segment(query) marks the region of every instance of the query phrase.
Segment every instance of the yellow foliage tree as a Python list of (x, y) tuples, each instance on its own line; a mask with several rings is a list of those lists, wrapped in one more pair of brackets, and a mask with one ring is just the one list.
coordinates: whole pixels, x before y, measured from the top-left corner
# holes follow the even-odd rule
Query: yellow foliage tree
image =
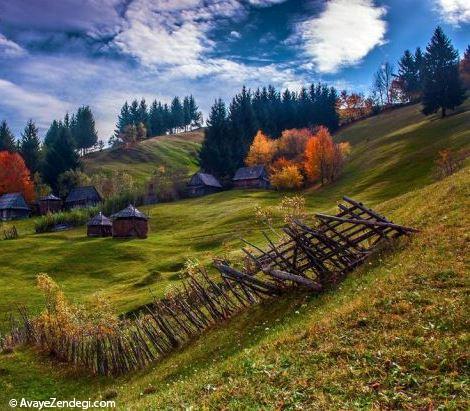
[(276, 147), (276, 141), (269, 139), (260, 129), (254, 139), (247, 156), (245, 162), (247, 166), (266, 165), (270, 163), (275, 153)]
[(270, 180), (273, 187), (279, 190), (291, 190), (300, 189), (303, 184), (303, 177), (300, 171), (298, 166), (294, 164), (291, 164), (284, 167), (273, 172)]

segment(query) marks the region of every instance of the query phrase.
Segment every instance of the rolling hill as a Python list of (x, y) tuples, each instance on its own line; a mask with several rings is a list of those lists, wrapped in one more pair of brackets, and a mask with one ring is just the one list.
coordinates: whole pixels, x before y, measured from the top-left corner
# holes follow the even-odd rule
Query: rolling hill
[(132, 175), (137, 182), (143, 183), (149, 178), (156, 167), (161, 165), (174, 168), (184, 167), (191, 173), (196, 171), (198, 167), (197, 162), (197, 152), (203, 139), (204, 130), (202, 129), (176, 134), (154, 137), (144, 141), (129, 149), (118, 148), (116, 149), (107, 149), (100, 152), (91, 153), (84, 157), (85, 172), (89, 174), (97, 172), (106, 172), (122, 170)]
[[(195, 406), (208, 409), (293, 408), (316, 404), (320, 409), (383, 408), (404, 408), (411, 400), (416, 408), (443, 405), (449, 408), (465, 408), (465, 365), (468, 360), (468, 339), (465, 335), (464, 297), (469, 285), (464, 261), (468, 246), (469, 211), (468, 206), (470, 167), (442, 181), (435, 182), (433, 175), (435, 157), (440, 149), (470, 147), (470, 103), (468, 99), (466, 104), (447, 118), (423, 117), (418, 106), (404, 107), (354, 124), (340, 131), (335, 139), (351, 141), (353, 150), (343, 177), (332, 186), (304, 192), (309, 212), (331, 210), (342, 195), (354, 197), (374, 207), (397, 222), (420, 228), (422, 232), (351, 276), (334, 292), (318, 297), (287, 297), (256, 307), (215, 329), (151, 369), (116, 379), (91, 378), (42, 358), (25, 349), (0, 355), (0, 403), (16, 396), (47, 398), (51, 396), (94, 398), (116, 394), (117, 407), (127, 409), (171, 409)], [(37, 272), (47, 272), (63, 286), (66, 295), (73, 301), (86, 302), (94, 291), (100, 290), (118, 312), (127, 311), (151, 300), (149, 286), (157, 297), (179, 282), (179, 272), (188, 256), (208, 264), (214, 254), (239, 254), (240, 235), (256, 242), (261, 242), (260, 227), (254, 216), (254, 205), (275, 205), (283, 195), (277, 192), (232, 190), (202, 198), (146, 207), (151, 217), (151, 234), (147, 240), (117, 241), (110, 239), (86, 239), (83, 227), (60, 233), (37, 235), (27, 234), (29, 222), (21, 224), (20, 239), (2, 242), (0, 288), (6, 293), (0, 302), (1, 318), (17, 301), (36, 309), (43, 301), (33, 284)], [(139, 163), (137, 154), (125, 159), (120, 155), (103, 152), (94, 155), (87, 167), (94, 168), (101, 155), (105, 167), (115, 168)], [(155, 164), (148, 160), (136, 176), (141, 179)]]

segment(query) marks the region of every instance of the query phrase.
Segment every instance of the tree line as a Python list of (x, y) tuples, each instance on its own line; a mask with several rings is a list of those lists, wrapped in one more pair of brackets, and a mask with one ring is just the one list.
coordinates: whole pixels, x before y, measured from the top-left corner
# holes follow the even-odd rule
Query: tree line
[(178, 97), (174, 97), (170, 105), (154, 100), (148, 108), (145, 98), (139, 101), (133, 100), (130, 104), (126, 101), (122, 107), (118, 116), (115, 133), (111, 138), (109, 142), (110, 146), (126, 145), (154, 136), (182, 131), (202, 126), (203, 119), (195, 100), (191, 94), (190, 96), (185, 96), (182, 100)]
[(383, 64), (374, 75), (372, 91), (372, 98), (381, 106), (391, 105), (395, 103), (422, 102), (422, 112), (426, 115), (434, 114), (441, 110), (442, 117), (446, 116), (447, 110), (453, 110), (465, 101), (465, 89), (470, 87), (470, 46), (468, 46), (461, 62), (458, 51), (454, 48), (450, 39), (446, 36), (441, 27), (437, 27), (424, 53), (419, 46), (415, 51), (405, 50), (398, 63), (398, 72), (394, 71), (394, 66), (389, 63)]
[(320, 83), (311, 85), (307, 88), (302, 88), (298, 93), (288, 89), (281, 91), (270, 85), (253, 91), (244, 87), (239, 93), (234, 96), (228, 108), (221, 99), (216, 100), (211, 109), (207, 122), (204, 141), (199, 156), (200, 165), (202, 169), (221, 178), (230, 178), (237, 168), (242, 166), (256, 133), (261, 130), (272, 138), (278, 138), (285, 129), (312, 127), (322, 125), (333, 131), (339, 127), (339, 118), (336, 108), (338, 94), (335, 88)]
[[(80, 154), (84, 155), (93, 147), (103, 147), (101, 140), (98, 144), (98, 137), (95, 126), (94, 116), (89, 106), (82, 106), (71, 116), (67, 113), (63, 120), (54, 120), (46, 133), (43, 144), (41, 142), (37, 125), (30, 119), (21, 134), (21, 138), (17, 141), (6, 121), (2, 121), (0, 125), (0, 151), (19, 154), (30, 173), (39, 195), (43, 191), (57, 190), (62, 176), (66, 171), (78, 169), (80, 165)], [(18, 164), (17, 156), (10, 156), (11, 161)]]

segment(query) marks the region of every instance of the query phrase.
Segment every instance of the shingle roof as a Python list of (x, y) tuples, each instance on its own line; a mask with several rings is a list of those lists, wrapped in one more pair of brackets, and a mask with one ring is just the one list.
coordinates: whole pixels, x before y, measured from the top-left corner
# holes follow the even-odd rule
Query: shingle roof
[(102, 212), (100, 212), (90, 220), (88, 221), (87, 226), (112, 226), (112, 224), (111, 220), (102, 214)]
[(102, 200), (100, 195), (94, 186), (85, 186), (83, 187), (79, 187), (73, 188), (67, 197), (66, 202), (89, 201), (89, 200), (98, 202)]
[(150, 218), (147, 216), (132, 205), (129, 205), (129, 206), (122, 210), (116, 213), (111, 216), (112, 219), (119, 219), (134, 218), (147, 220)]
[(42, 197), (38, 200), (43, 201), (58, 201), (62, 200), (58, 197), (52, 194), (49, 194), (49, 195)]
[(208, 186), (219, 188), (222, 188), (222, 186), (218, 180), (212, 175), (206, 173), (198, 172), (191, 178), (191, 182), (195, 177), (199, 177), (199, 178), (203, 185)]
[(10, 194), (5, 194), (1, 196), (0, 197), (0, 209), (20, 209), (29, 210), (29, 208), (26, 203), (21, 193), (8, 193)]
[(262, 177), (265, 172), (265, 167), (262, 165), (256, 165), (258, 166), (247, 167), (243, 167), (238, 169), (233, 179), (234, 181), (236, 180), (257, 179), (261, 177)]

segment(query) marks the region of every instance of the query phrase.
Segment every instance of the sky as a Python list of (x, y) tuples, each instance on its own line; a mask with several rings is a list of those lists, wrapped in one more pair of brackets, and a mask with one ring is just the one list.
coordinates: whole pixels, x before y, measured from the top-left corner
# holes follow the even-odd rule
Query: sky
[(169, 103), (174, 96), (194, 95), (205, 116), (216, 98), (222, 98), (227, 102), (244, 85), (253, 88), (270, 84), (280, 88), (298, 89), (313, 82), (323, 81), (340, 89), (368, 93), (374, 71), (386, 61), (396, 64), (404, 50), (425, 47), (437, 25), (441, 25), (461, 54), (470, 42), (470, 1), (465, 0), (61, 0), (0, 0), (0, 120), (6, 120), (18, 138), (28, 119), (34, 119), (43, 136), (52, 120), (63, 118), (66, 112), (74, 112), (80, 105), (89, 105), (94, 111), (99, 137), (106, 142), (113, 132), (117, 116), (124, 101), (145, 98), (149, 104), (154, 98)]

